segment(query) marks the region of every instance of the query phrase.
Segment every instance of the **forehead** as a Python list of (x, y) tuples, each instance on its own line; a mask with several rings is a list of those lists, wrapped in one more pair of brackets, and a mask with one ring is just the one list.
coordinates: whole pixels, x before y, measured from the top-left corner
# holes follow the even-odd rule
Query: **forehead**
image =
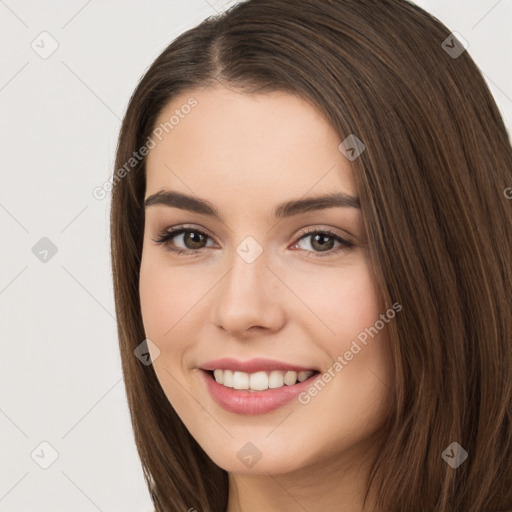
[(309, 102), (294, 94), (283, 92), (275, 92), (256, 95), (241, 93), (221, 87), (189, 91), (177, 97), (162, 110), (155, 126), (160, 137), (151, 136), (156, 144), (149, 153), (146, 166), (147, 180), (146, 196), (162, 189), (177, 190), (206, 197), (216, 197), (219, 204), (225, 199), (235, 206), (243, 208), (251, 198), (261, 205), (281, 202), (283, 198), (338, 192), (357, 195), (356, 185), (350, 163), (338, 149), (341, 139), (320, 111)]

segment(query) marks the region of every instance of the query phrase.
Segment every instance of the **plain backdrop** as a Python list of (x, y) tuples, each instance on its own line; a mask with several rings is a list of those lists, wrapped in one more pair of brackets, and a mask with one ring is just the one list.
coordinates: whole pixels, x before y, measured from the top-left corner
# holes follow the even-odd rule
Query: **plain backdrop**
[[(131, 430), (118, 353), (109, 257), (109, 199), (96, 199), (91, 192), (112, 176), (116, 139), (127, 102), (140, 77), (156, 57), (178, 35), (228, 4), (212, 0), (154, 0), (145, 2), (129, 0), (61, 0), (50, 3), (33, 0), (0, 0), (0, 129), (2, 186), (0, 190), (0, 216), (2, 239), (0, 284), (1, 332), (0, 385), (0, 512), (112, 511), (141, 512), (152, 510)], [(509, 54), (512, 47), (512, 0), (424, 0), (416, 2), (469, 42), (468, 50), (482, 71), (508, 125), (512, 126), (512, 68)]]

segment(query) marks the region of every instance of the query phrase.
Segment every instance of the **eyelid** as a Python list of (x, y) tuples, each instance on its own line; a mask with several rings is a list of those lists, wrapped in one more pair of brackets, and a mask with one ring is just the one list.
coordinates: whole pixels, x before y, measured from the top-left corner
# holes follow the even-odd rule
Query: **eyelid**
[(169, 247), (167, 242), (186, 232), (193, 232), (198, 233), (210, 239), (215, 241), (215, 237), (205, 228), (201, 226), (199, 227), (187, 225), (183, 224), (184, 225), (179, 225), (167, 227), (161, 230), (157, 231), (157, 239), (152, 238), (153, 242), (164, 245), (166, 249), (172, 252), (178, 252), (196, 253), (201, 251), (203, 249), (185, 249), (177, 248), (174, 250)]
[[(186, 232), (195, 232), (207, 237), (215, 242), (215, 238), (207, 229), (201, 226), (197, 227), (184, 224), (165, 228), (158, 233), (158, 239), (151, 239), (156, 243), (164, 245), (165, 249), (170, 252), (179, 254), (184, 253), (191, 256), (195, 255), (208, 247), (197, 249), (192, 249), (172, 248), (167, 242), (178, 236)], [(294, 235), (291, 245), (295, 245), (304, 238), (310, 235), (318, 233), (327, 235), (336, 240), (341, 245), (337, 248), (326, 251), (309, 251), (305, 250), (305, 252), (313, 254), (311, 257), (320, 257), (324, 256), (335, 255), (357, 245), (356, 243), (335, 232), (333, 228), (321, 227), (318, 225), (302, 228), (298, 233)]]
[(173, 235), (177, 236), (179, 231), (190, 231), (197, 232), (206, 236), (214, 240), (216, 237), (206, 228), (200, 225), (176, 224), (178, 225), (170, 226), (166, 225), (161, 228), (156, 227), (155, 232), (155, 236), (160, 237), (164, 236), (169, 233)]
[[(340, 228), (323, 227), (320, 225), (315, 225), (313, 226), (309, 226), (301, 229), (295, 236), (296, 242), (305, 235), (318, 232), (322, 233), (326, 233), (331, 235), (342, 239), (346, 242), (355, 244), (355, 242), (349, 238), (353, 238), (353, 235), (352, 235), (346, 231), (339, 229)], [(339, 231), (342, 231), (348, 235), (348, 238), (344, 234), (340, 234)]]

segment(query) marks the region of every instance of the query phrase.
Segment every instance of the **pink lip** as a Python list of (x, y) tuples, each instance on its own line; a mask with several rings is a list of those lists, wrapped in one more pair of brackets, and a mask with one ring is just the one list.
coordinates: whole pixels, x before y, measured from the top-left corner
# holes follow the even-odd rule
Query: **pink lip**
[(200, 371), (209, 392), (215, 402), (227, 411), (239, 414), (252, 415), (268, 413), (277, 409), (283, 406), (291, 401), (307, 388), (312, 385), (312, 383), (320, 374), (316, 373), (304, 381), (294, 385), (260, 391), (252, 392), (245, 390), (237, 390), (223, 386), (215, 381), (207, 371)]
[(247, 373), (254, 373), (260, 371), (284, 370), (295, 371), (301, 371), (316, 370), (312, 368), (294, 365), (274, 360), (261, 358), (257, 358), (246, 361), (241, 361), (231, 358), (220, 358), (206, 363), (200, 366), (200, 369), (212, 371), (216, 369), (226, 369), (234, 371), (241, 371)]

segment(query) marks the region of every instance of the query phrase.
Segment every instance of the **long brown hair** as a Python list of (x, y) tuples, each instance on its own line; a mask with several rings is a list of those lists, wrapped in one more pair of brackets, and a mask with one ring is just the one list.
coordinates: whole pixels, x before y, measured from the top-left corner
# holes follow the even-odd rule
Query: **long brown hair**
[[(215, 465), (189, 433), (164, 394), (151, 365), (143, 365), (134, 355), (134, 350), (145, 339), (138, 290), (144, 224), (145, 158), (130, 160), (147, 142), (160, 112), (177, 94), (220, 84), (249, 94), (280, 90), (301, 95), (324, 111), (341, 140), (354, 133), (367, 148), (352, 164), (367, 232), (374, 282), (387, 307), (397, 301), (404, 307), (389, 328), (395, 368), (394, 405), (386, 425), (386, 437), (367, 484), (377, 495), (379, 511), (392, 512), (486, 512), (512, 509), (512, 202), (504, 192), (512, 186), (512, 151), (508, 134), (491, 93), (470, 56), (441, 22), (407, 0), (249, 0), (205, 21), (174, 39), (146, 72), (130, 100), (120, 133), (112, 194), (111, 225), (112, 268), (120, 350), (134, 434), (144, 473), (157, 511), (226, 511), (228, 491), (227, 472)], [(443, 452), (456, 441), (469, 455), (456, 470), (443, 460)]]

